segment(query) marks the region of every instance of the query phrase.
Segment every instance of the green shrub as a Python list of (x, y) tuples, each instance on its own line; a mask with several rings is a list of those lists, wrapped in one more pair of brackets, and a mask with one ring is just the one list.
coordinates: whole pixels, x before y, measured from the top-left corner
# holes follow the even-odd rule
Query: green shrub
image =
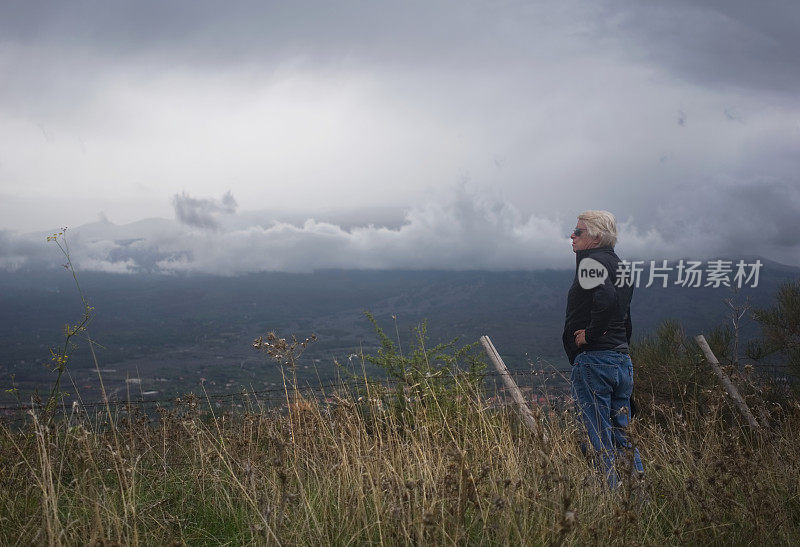
[[(692, 338), (687, 336), (681, 324), (674, 320), (665, 320), (652, 335), (635, 340), (631, 347), (631, 357), (634, 364), (635, 376), (636, 403), (642, 411), (648, 412), (654, 403), (673, 405), (679, 410), (691, 403), (702, 403), (709, 390), (716, 388), (718, 384), (700, 349)], [(733, 336), (729, 327), (720, 327), (710, 331), (706, 336), (710, 346), (721, 364), (728, 365), (733, 363), (731, 345)]]
[(783, 357), (790, 369), (790, 373), (796, 378), (800, 376), (800, 280), (783, 284), (779, 289), (775, 306), (768, 308), (760, 308), (753, 311), (753, 318), (761, 324), (762, 334), (760, 339), (753, 342), (748, 346), (747, 354), (751, 359), (760, 360), (772, 355), (777, 355)]
[(372, 314), (365, 311), (366, 316), (372, 324), (381, 345), (375, 355), (363, 355), (364, 360), (376, 366), (385, 372), (390, 380), (395, 382), (395, 388), (392, 404), (393, 408), (400, 411), (406, 409), (408, 401), (413, 399), (425, 404), (433, 402), (443, 407), (452, 405), (460, 396), (475, 396), (481, 393), (486, 365), (483, 356), (476, 343), (459, 346), (458, 339), (430, 346), (425, 322), (415, 327), (411, 346), (406, 354), (402, 353), (380, 326)]

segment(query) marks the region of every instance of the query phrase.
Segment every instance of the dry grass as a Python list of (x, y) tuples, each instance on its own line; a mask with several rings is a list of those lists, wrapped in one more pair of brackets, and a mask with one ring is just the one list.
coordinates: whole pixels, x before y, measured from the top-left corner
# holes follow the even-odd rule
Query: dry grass
[(486, 409), (482, 397), (462, 395), (456, 400), (414, 401), (401, 411), (391, 411), (377, 387), (366, 397), (340, 393), (336, 405), (298, 398), (283, 411), (213, 412), (202, 401), (190, 396), (155, 420), (132, 413), (103, 422), (75, 415), (47, 426), (31, 416), (23, 430), (0, 427), (0, 544), (282, 544), (678, 544), (797, 544), (800, 540), (800, 405), (792, 400), (772, 409), (772, 429), (757, 436), (743, 429), (720, 394), (708, 394), (703, 406), (683, 404), (680, 415), (669, 406), (652, 404), (648, 415), (635, 419), (632, 432), (646, 465), (645, 483), (627, 475), (621, 490), (611, 493), (580, 449), (580, 436), (569, 413), (552, 413), (544, 420), (551, 442), (543, 446), (507, 412)]

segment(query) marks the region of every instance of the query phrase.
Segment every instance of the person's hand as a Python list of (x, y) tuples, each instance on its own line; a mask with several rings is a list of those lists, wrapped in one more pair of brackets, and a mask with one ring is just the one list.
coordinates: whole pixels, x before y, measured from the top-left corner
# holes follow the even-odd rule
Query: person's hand
[(585, 329), (581, 329), (574, 332), (576, 346), (580, 347), (587, 344), (587, 342), (585, 336)]

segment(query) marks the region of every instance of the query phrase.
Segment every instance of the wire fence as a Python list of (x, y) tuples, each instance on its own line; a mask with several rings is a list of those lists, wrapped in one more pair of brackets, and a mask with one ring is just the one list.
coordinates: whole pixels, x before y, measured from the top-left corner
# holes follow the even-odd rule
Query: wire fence
[[(191, 399), (209, 408), (278, 408), (291, 402), (296, 393), (305, 398), (333, 404), (348, 395), (363, 396), (369, 388), (381, 387), (388, 391), (397, 389), (398, 381), (388, 378), (369, 378), (362, 375), (322, 382), (293, 385), (289, 382), (284, 385), (259, 389), (245, 388), (234, 391), (218, 392), (208, 392), (202, 383), (200, 392), (168, 397), (111, 398), (87, 401), (78, 396), (70, 401), (64, 400), (51, 411), (57, 416), (65, 416), (77, 413), (87, 415), (100, 412), (129, 413), (136, 411), (151, 413), (158, 409), (177, 408)], [(531, 404), (556, 408), (569, 404), (569, 370), (560, 370), (546, 362), (532, 363), (530, 369), (509, 371), (508, 375), (514, 378), (524, 396)], [(499, 407), (510, 404), (510, 398), (506, 396), (506, 388), (500, 379), (501, 374), (493, 369), (479, 373), (483, 380), (484, 392), (489, 405)], [(7, 423), (18, 424), (29, 419), (31, 412), (44, 410), (45, 403), (19, 403), (0, 405), (0, 418)], [(759, 365), (757, 372), (763, 377), (780, 378), (789, 365)], [(466, 373), (453, 374), (450, 380), (457, 381), (465, 377)]]
[[(79, 397), (62, 401), (52, 410), (55, 415), (66, 415), (77, 412), (87, 414), (97, 410), (109, 410), (128, 412), (135, 408), (145, 410), (179, 406), (191, 397), (209, 406), (221, 406), (242, 407), (246, 404), (254, 404), (259, 407), (273, 407), (288, 403), (295, 394), (323, 401), (333, 395), (353, 394), (358, 395), (370, 388), (380, 387), (394, 391), (398, 386), (398, 380), (386, 378), (349, 377), (322, 382), (291, 385), (288, 381), (285, 385), (258, 389), (245, 388), (236, 391), (218, 392), (208, 392), (202, 384), (200, 392), (168, 397), (110, 398), (99, 400), (87, 401)], [(508, 372), (524, 391), (530, 392), (535, 384), (562, 384), (567, 381), (563, 371), (538, 369)], [(42, 411), (46, 403), (19, 402), (15, 404), (0, 405), (0, 415), (8, 421), (19, 421), (32, 411)], [(485, 371), (480, 373), (487, 397), (504, 397), (505, 387), (500, 380), (500, 374), (495, 371)], [(455, 382), (467, 378), (467, 373), (458, 373), (447, 379)], [(550, 382), (551, 377), (561, 382)], [(407, 384), (406, 389), (415, 387)]]

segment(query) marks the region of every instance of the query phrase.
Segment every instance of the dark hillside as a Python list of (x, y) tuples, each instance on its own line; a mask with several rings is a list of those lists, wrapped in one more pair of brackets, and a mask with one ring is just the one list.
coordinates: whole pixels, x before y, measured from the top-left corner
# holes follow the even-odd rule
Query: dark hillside
[[(529, 361), (543, 360), (557, 367), (567, 366), (560, 345), (566, 291), (571, 283), (572, 271), (489, 272), (485, 271), (358, 271), (324, 270), (308, 274), (262, 273), (238, 277), (123, 275), (83, 272), (78, 277), (96, 315), (89, 330), (100, 345), (98, 356), (111, 384), (120, 389), (126, 377), (142, 378), (142, 390), (181, 392), (195, 387), (199, 378), (207, 378), (217, 390), (243, 385), (262, 385), (277, 382), (276, 370), (249, 346), (255, 337), (271, 329), (281, 336), (318, 334), (319, 341), (303, 356), (309, 380), (334, 375), (333, 358), (345, 363), (350, 355), (378, 343), (363, 312), (369, 309), (387, 331), (395, 335), (394, 316), (401, 343), (407, 345), (414, 326), (426, 319), (433, 342), (458, 337), (464, 342), (476, 340), (483, 334), (489, 334), (512, 368), (526, 368)], [(47, 385), (49, 373), (43, 365), (49, 358), (48, 348), (61, 342), (63, 325), (80, 317), (80, 302), (71, 277), (67, 271), (0, 273), (0, 381), (7, 385), (12, 374), (21, 386)], [(651, 331), (666, 318), (678, 319), (691, 333), (727, 322), (726, 297), (760, 306), (771, 305), (778, 285), (800, 275), (799, 269), (766, 262), (757, 288), (743, 288), (737, 294), (726, 288), (649, 287), (636, 289), (632, 306), (635, 336)], [(92, 386), (96, 383), (93, 363), (86, 348), (78, 347), (70, 367), (79, 386)], [(748, 338), (758, 331), (750, 320), (744, 324), (742, 335)]]

